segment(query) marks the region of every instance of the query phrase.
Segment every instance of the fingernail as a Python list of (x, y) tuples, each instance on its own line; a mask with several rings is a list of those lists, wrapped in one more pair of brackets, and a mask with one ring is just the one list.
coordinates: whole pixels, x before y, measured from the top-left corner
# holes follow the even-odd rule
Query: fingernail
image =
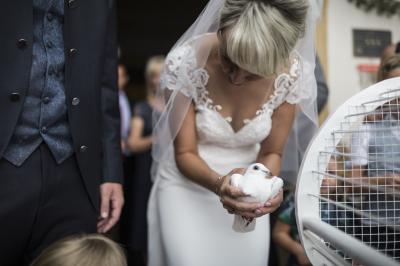
[(261, 203), (257, 205), (257, 208), (260, 208), (264, 207), (264, 204)]
[(261, 214), (261, 211), (257, 209), (255, 212), (257, 214)]
[(108, 216), (107, 212), (104, 212), (101, 214), (102, 218), (107, 218)]
[(273, 205), (269, 202), (267, 202), (266, 201), (265, 206), (269, 207)]

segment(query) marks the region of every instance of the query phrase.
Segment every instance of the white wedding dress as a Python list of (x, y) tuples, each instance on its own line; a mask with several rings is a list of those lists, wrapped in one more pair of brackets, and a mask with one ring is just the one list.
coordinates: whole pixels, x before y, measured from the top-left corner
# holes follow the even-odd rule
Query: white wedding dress
[[(169, 160), (163, 161), (158, 170), (150, 199), (148, 212), (149, 232), (149, 266), (171, 265), (171, 266), (267, 266), (270, 242), (270, 233), (269, 214), (257, 219), (256, 229), (248, 233), (236, 233), (232, 228), (234, 216), (227, 213), (214, 193), (192, 182), (182, 175), (177, 168), (172, 155)], [(214, 105), (207, 92), (208, 72), (203, 68), (196, 68), (196, 59), (193, 48), (187, 45), (181, 47), (168, 56), (166, 66), (170, 72), (178, 74), (183, 68), (190, 73), (191, 80), (196, 86), (196, 91), (183, 91), (192, 98), (196, 109), (196, 123), (198, 139), (198, 149), (199, 155), (212, 169), (221, 174), (228, 174), (233, 168), (246, 167), (255, 161), (260, 148), (260, 144), (269, 134), (272, 124), (271, 116), (275, 108), (286, 101), (295, 105), (303, 96), (297, 86), (297, 69), (300, 62), (298, 56), (294, 58), (290, 73), (279, 75), (275, 82), (275, 90), (269, 101), (259, 110), (253, 119), (244, 121), (245, 126), (235, 133), (230, 124), (229, 118), (223, 118), (218, 111), (221, 107)], [(165, 81), (168, 88), (173, 89), (177, 82), (171, 74), (169, 79)], [(182, 58), (191, 58), (183, 65), (181, 64)]]

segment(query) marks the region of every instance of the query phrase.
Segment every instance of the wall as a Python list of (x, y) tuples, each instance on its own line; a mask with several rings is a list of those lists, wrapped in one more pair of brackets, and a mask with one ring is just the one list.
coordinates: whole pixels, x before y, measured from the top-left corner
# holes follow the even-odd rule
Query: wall
[(361, 90), (359, 83), (359, 76), (357, 66), (361, 63), (379, 63), (379, 59), (367, 58), (357, 58), (353, 57), (353, 50), (352, 29), (356, 29), (392, 30), (392, 40), (396, 41), (400, 40), (400, 17), (388, 18), (371, 13), (367, 13), (356, 8), (354, 4), (350, 3), (346, 0), (328, 0), (327, 29), (327, 39), (328, 63), (327, 72), (328, 82), (330, 89), (330, 110), (333, 111), (342, 103), (350, 97)]

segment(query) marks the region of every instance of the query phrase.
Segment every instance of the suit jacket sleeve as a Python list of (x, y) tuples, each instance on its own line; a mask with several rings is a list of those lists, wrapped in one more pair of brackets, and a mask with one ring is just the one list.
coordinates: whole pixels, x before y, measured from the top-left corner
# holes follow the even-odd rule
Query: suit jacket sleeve
[(105, 52), (105, 56), (101, 84), (102, 124), (103, 168), (103, 182), (107, 182), (122, 183), (123, 177), (122, 163), (120, 143), (120, 116), (118, 99), (117, 70), (118, 62), (116, 24), (116, 1), (111, 0), (106, 39)]

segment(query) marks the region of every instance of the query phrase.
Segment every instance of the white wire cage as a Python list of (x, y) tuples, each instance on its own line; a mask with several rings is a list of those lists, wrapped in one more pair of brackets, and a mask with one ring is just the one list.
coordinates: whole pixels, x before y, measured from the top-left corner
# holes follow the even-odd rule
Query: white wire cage
[(346, 101), (324, 124), (312, 142), (306, 154), (299, 174), (296, 192), (296, 214), (301, 239), (312, 265), (400, 265), (400, 78), (394, 78), (369, 87)]

